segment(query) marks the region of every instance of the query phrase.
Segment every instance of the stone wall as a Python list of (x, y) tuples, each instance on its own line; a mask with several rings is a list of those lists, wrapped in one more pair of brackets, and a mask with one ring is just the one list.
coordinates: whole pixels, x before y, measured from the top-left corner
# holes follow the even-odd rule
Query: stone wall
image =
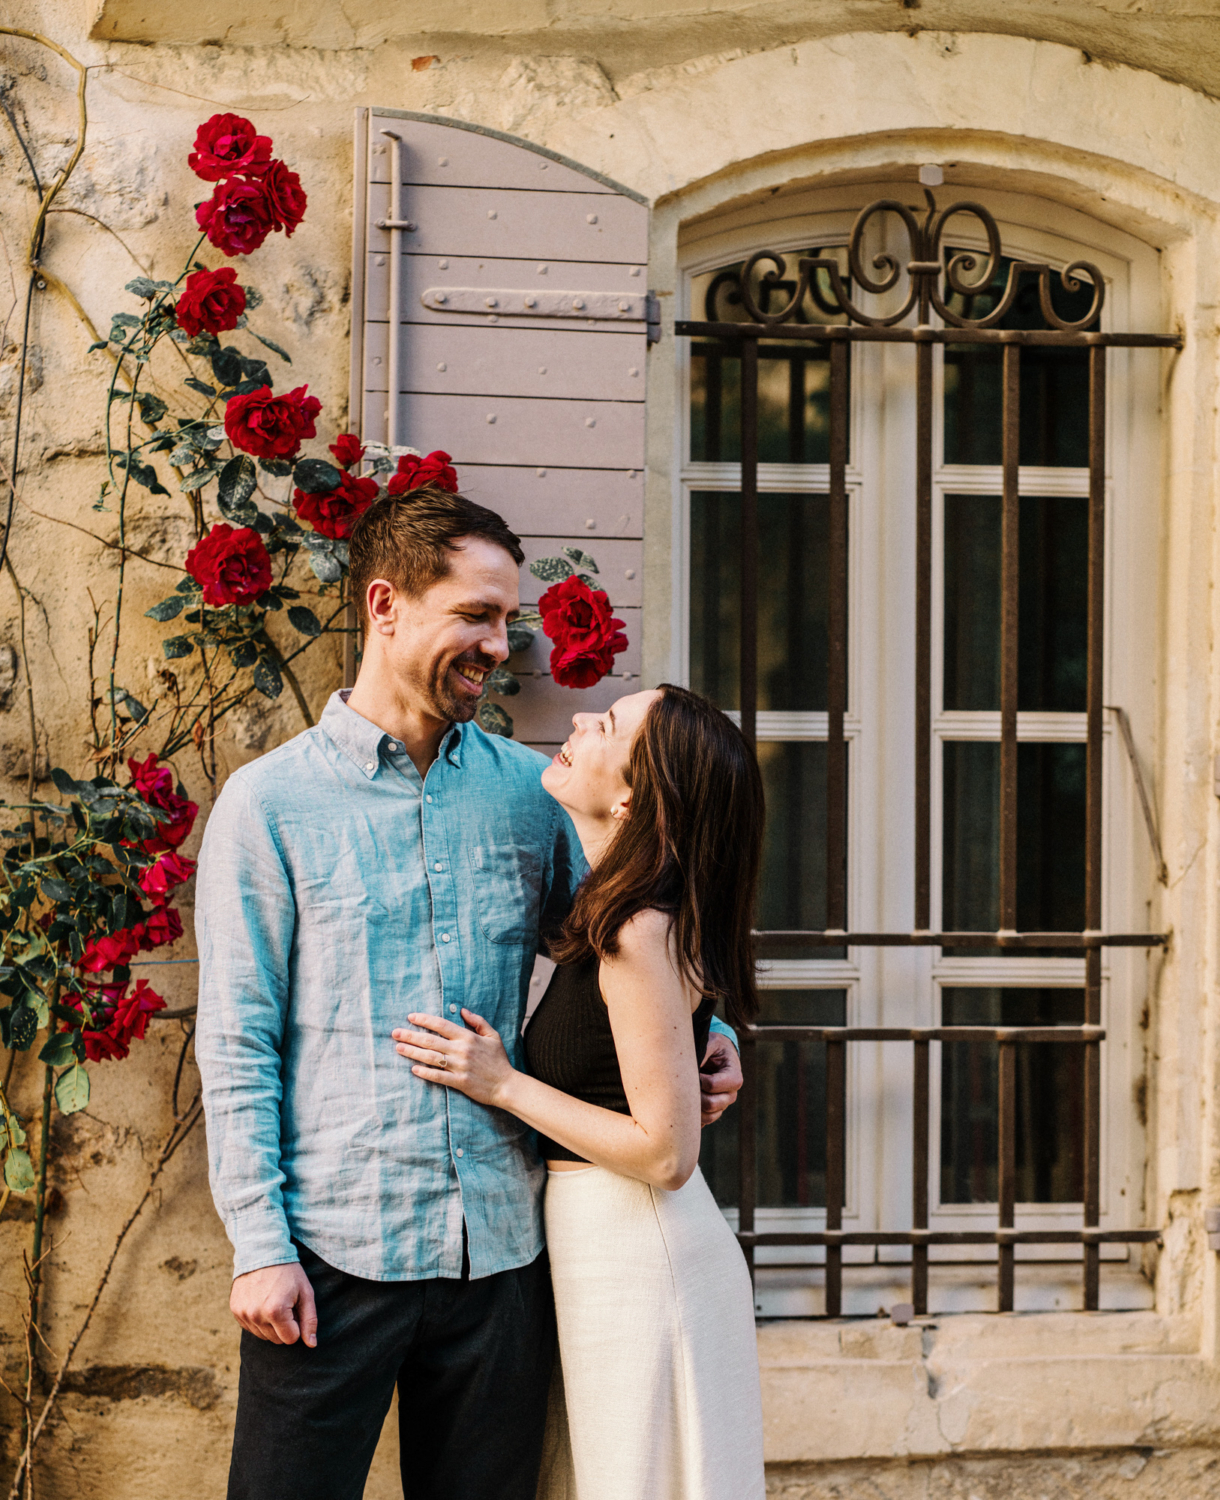
[[(1035, 194), (1102, 219), (1153, 245), (1166, 267), (1166, 325), (1186, 332), (1186, 351), (1166, 373), (1161, 551), (1154, 564), (1164, 580), (1154, 777), (1171, 879), (1149, 914), (1176, 934), (1150, 993), (1150, 1214), (1168, 1230), (1157, 1276), (1158, 1310), (1112, 1346), (1119, 1324), (1087, 1318), (944, 1321), (929, 1355), (915, 1330), (869, 1348), (833, 1329), (767, 1331), (762, 1340), (772, 1493), (795, 1499), (1206, 1495), (1215, 1490), (1216, 1266), (1199, 1233), (1203, 1204), (1220, 1201), (1213, 931), (1217, 844), (1211, 777), (1214, 725), (1217, 217), (1220, 195), (1220, 50), (1213, 40), (1218, 4), (1015, 3), (1002, 9), (969, 0), (855, 0), (727, 6), (621, 3), (591, 14), (570, 6), (371, 6), (28, 1), (0, 20), (45, 31), (90, 65), (88, 149), (49, 233), (45, 263), (102, 330), (132, 274), (174, 275), (186, 249), (197, 184), (184, 164), (197, 121), (222, 108), (251, 115), (305, 180), (311, 212), (291, 241), (275, 235), (248, 268), (268, 300), (259, 320), (323, 401), (325, 430), (342, 430), (346, 419), (352, 106), (365, 103), (441, 113), (521, 134), (633, 186), (655, 202), (651, 283), (664, 297), (676, 287), (678, 238), (690, 224), (782, 191), (909, 171), (924, 159), (959, 162), (958, 181)], [(206, 1500), (222, 1494), (236, 1379), (237, 1332), (227, 1312), (230, 1253), (208, 1197), (201, 1130), (177, 1156), (119, 1260), (39, 1469), (39, 1495)], [(83, 646), (92, 605), (114, 597), (114, 554), (78, 528), (109, 538), (114, 516), (96, 513), (106, 366), (70, 301), (51, 285), (36, 300), (12, 561), (29, 594), (26, 653), (36, 692), (38, 759), (78, 771), (89, 688)], [(88, 1112), (58, 1124), (46, 1339), (62, 1350), (166, 1133), (183, 1025), (165, 1021), (126, 1063), (98, 1065)], [(672, 339), (653, 351), (645, 673), (664, 676), (671, 653)], [(0, 39), (0, 88), (33, 139), (40, 170), (56, 170), (73, 140), (72, 73), (43, 48)], [(20, 285), (33, 202), (28, 169), (0, 120), (0, 285)], [(29, 1211), (11, 1198), (0, 1223), (0, 1374), (13, 1373)], [(0, 674), (0, 794), (17, 796), (28, 762), (21, 662), (7, 695)], [(235, 722), (219, 748), (229, 769), (300, 728), (291, 704)], [(166, 561), (182, 556), (186, 532), (177, 498), (142, 504), (140, 549)], [(1109, 1331), (1084, 1362), (1070, 1422), (1051, 1376), (1101, 1322)], [(17, 321), (0, 336), (0, 452), (12, 439)], [(302, 684), (315, 714), (338, 679), (337, 654), (320, 647)], [(22, 657), (11, 583), (0, 579), (0, 668)], [(396, 1440), (388, 1434), (367, 1493), (383, 1500), (395, 1493)], [(165, 592), (158, 568), (132, 569), (132, 618)], [(128, 638), (134, 684), (158, 657), (158, 634)], [(37, 1113), (35, 1068), (20, 1057), (15, 1090), (28, 1115)], [(166, 969), (170, 1005), (192, 1003), (191, 968)], [(1126, 1422), (1093, 1397), (1121, 1376)], [(206, 805), (204, 780), (184, 760), (183, 777)], [(970, 1420), (945, 1426), (946, 1391)], [(4, 1404), (8, 1457), (14, 1452), (14, 1405)], [(928, 1368), (939, 1359), (946, 1384), (931, 1395)]]

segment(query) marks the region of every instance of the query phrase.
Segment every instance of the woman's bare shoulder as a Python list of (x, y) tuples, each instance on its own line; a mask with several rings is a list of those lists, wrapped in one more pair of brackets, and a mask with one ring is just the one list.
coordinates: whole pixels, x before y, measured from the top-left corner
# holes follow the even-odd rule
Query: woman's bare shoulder
[(628, 961), (661, 957), (672, 952), (672, 914), (648, 907), (636, 913), (622, 925), (617, 934), (617, 944), (620, 956)]

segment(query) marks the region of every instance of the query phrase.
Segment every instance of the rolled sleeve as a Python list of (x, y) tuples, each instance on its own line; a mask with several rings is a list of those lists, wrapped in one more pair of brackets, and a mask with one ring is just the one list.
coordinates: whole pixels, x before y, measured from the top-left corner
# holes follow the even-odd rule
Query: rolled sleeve
[(210, 817), (201, 851), (196, 900), (196, 926), (200, 963), (196, 1054), (202, 1078), (211, 1191), (234, 1250), (234, 1277), (265, 1266), (297, 1261), (283, 1201), (284, 1176), (280, 1161), (284, 1033), (288, 1007), (288, 982), (296, 908), (288, 869), (267, 812), (239, 774), (228, 781)]

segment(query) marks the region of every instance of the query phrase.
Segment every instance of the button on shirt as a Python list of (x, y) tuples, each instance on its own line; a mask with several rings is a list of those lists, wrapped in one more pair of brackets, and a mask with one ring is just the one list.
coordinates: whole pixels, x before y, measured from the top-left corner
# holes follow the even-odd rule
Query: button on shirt
[(196, 1050), (203, 1080), (212, 1191), (235, 1251), (234, 1275), (297, 1259), (294, 1238), (340, 1270), (375, 1281), (460, 1276), (465, 1219), (472, 1278), (529, 1264), (543, 1248), (540, 1202), (544, 1174), (530, 1130), (515, 1118), (415, 1077), (390, 1036), (412, 1010), (453, 1017), (462, 1005), (482, 1015), (500, 1032), (514, 1067), (523, 1065), (520, 1033), (539, 934), (559, 927), (586, 866), (571, 822), (539, 784), (545, 757), (470, 724), (453, 726), (423, 781), (402, 746), (333, 695), (318, 725), (230, 776), (209, 819), (201, 853), (196, 908), (201, 972)]

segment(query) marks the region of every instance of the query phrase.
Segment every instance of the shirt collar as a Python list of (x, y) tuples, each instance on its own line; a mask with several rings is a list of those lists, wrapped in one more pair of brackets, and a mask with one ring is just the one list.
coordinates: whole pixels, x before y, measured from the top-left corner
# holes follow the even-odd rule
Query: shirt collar
[[(386, 746), (399, 744), (389, 734), (348, 706), (349, 689), (340, 689), (332, 694), (321, 716), (320, 726), (332, 741), (358, 768), (368, 779), (374, 779), (381, 765), (381, 753)], [(445, 757), (456, 767), (461, 767), (462, 724), (453, 723), (440, 744), (439, 757)]]

